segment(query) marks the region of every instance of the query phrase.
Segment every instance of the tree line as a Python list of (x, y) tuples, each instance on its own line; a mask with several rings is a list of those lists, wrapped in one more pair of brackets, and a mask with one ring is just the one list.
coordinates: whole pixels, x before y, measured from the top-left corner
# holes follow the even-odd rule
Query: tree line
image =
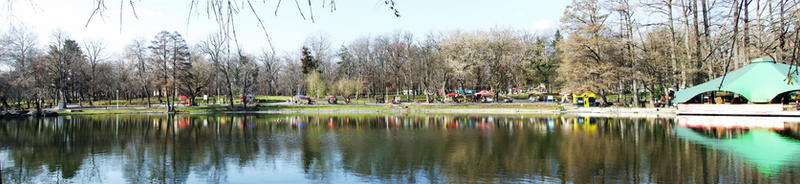
[(752, 58), (767, 57), (780, 62), (797, 65), (800, 43), (798, 32), (800, 28), (800, 10), (796, 0), (663, 0), (643, 1), (621, 0), (574, 0), (566, 9), (561, 20), (561, 25), (566, 38), (558, 48), (564, 51), (561, 57), (563, 61), (559, 68), (559, 76), (564, 82), (564, 89), (589, 90), (599, 93), (603, 101), (608, 94), (632, 94), (633, 98), (622, 103), (639, 103), (639, 92), (649, 93), (649, 101), (654, 102), (653, 96), (666, 94), (671, 89), (676, 90), (695, 85), (724, 75), (728, 72), (748, 64)]
[(144, 99), (146, 105), (165, 104), (170, 111), (179, 95), (193, 99), (205, 95), (225, 97), (228, 105), (233, 106), (236, 97), (249, 94), (278, 95), (306, 94), (315, 97), (334, 95), (353, 97), (372, 97), (391, 94), (410, 93), (414, 95), (440, 95), (444, 92), (451, 92), (456, 88), (505, 90), (515, 87), (524, 87), (543, 83), (549, 85), (555, 84), (555, 69), (558, 59), (555, 45), (561, 39), (559, 35), (538, 36), (528, 31), (498, 28), (485, 31), (432, 33), (418, 40), (409, 32), (398, 31), (376, 36), (365, 36), (334, 49), (328, 36), (313, 35), (304, 41), (304, 47), (297, 52), (277, 53), (270, 51), (254, 54), (243, 51), (234, 40), (224, 34), (215, 33), (198, 43), (188, 44), (178, 32), (161, 31), (151, 40), (134, 40), (128, 43), (122, 55), (112, 56), (101, 41), (75, 41), (62, 32), (54, 33), (47, 48), (41, 48), (35, 35), (23, 27), (13, 27), (3, 35), (3, 62), (8, 69), (2, 72), (2, 102), (4, 108), (25, 108), (40, 107), (43, 103), (50, 106), (60, 102), (92, 106), (95, 100), (129, 100)]

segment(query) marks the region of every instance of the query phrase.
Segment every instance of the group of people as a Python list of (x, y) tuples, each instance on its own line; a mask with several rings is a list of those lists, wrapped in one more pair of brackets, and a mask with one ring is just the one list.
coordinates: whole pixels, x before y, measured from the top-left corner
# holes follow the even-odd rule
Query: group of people
[[(445, 99), (448, 97), (439, 97), (437, 98), (432, 96), (427, 98), (427, 103), (434, 103), (438, 102), (440, 103), (453, 102), (458, 103), (467, 102), (467, 98), (460, 98), (464, 96), (450, 96), (451, 99)], [(291, 97), (290, 102), (294, 104), (315, 104), (316, 102), (313, 98), (309, 97)], [(470, 98), (468, 102), (477, 103), (483, 103), (494, 102), (490, 97), (479, 95), (475, 95)], [(400, 96), (396, 96), (388, 98), (388, 103), (393, 104), (401, 104), (403, 100)], [(338, 104), (339, 99), (335, 97), (328, 97), (326, 101), (330, 104)], [(375, 103), (380, 104), (387, 103), (386, 98), (380, 97), (375, 97)], [(502, 102), (509, 103), (514, 102), (509, 98), (505, 98)], [(350, 102), (350, 98), (344, 98), (344, 103), (349, 104)]]
[[(295, 104), (308, 104), (310, 105), (315, 104), (315, 100), (313, 98), (309, 97), (302, 98), (296, 97), (291, 97), (291, 102)], [(306, 102), (303, 102), (303, 100), (306, 100)]]
[(478, 94), (477, 94), (473, 96), (472, 97), (471, 102), (476, 103), (484, 103), (491, 102), (494, 100), (490, 98), (487, 98), (486, 96)]
[(401, 98), (398, 96), (396, 96), (394, 97), (390, 100), (391, 105), (392, 104), (400, 104), (401, 102)]
[[(338, 98), (336, 97), (331, 96), (330, 98), (329, 96), (327, 100), (329, 104), (338, 104)], [(350, 99), (349, 97), (345, 97), (344, 99), (343, 97), (343, 100), (345, 104), (349, 104), (350, 103)]]

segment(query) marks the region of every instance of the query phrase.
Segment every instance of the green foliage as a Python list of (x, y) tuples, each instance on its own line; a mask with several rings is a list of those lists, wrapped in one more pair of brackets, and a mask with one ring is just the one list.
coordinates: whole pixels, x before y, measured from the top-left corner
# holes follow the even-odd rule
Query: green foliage
[(324, 81), (322, 79), (319, 72), (314, 71), (306, 76), (306, 82), (308, 87), (306, 95), (311, 96), (318, 97), (325, 96), (326, 89), (326, 85)]
[[(47, 68), (50, 72), (51, 77), (55, 80), (61, 94), (66, 94), (65, 89), (68, 87), (68, 83), (73, 83), (77, 80), (79, 73), (74, 71), (79, 69), (85, 61), (82, 50), (78, 45), (76, 41), (71, 39), (64, 39), (63, 42), (59, 41), (56, 45), (51, 45), (48, 55), (48, 59)], [(60, 99), (64, 102), (67, 102), (66, 95), (60, 95)]]
[(349, 97), (353, 95), (358, 95), (362, 91), (364, 87), (363, 82), (353, 79), (340, 79), (340, 80), (336, 82), (334, 87), (338, 95), (343, 95), (341, 96)]
[(532, 86), (536, 86), (540, 84), (545, 84), (549, 88), (556, 82), (556, 78), (558, 74), (556, 69), (559, 67), (560, 62), (559, 56), (560, 52), (557, 46), (560, 39), (560, 32), (556, 31), (554, 38), (547, 45), (545, 38), (537, 37), (532, 48), (531, 55), (528, 60), (531, 68), (529, 79), (529, 84)]
[[(558, 74), (556, 71), (560, 62), (561, 62), (558, 58), (559, 51), (555, 46), (557, 45), (559, 38), (554, 38), (550, 44), (546, 44), (546, 39), (539, 37), (534, 42), (531, 51), (531, 55), (528, 60), (531, 68), (529, 79), (529, 83), (532, 87), (543, 83), (549, 87), (555, 82), (555, 79)], [(559, 32), (556, 32), (556, 36), (558, 36)]]

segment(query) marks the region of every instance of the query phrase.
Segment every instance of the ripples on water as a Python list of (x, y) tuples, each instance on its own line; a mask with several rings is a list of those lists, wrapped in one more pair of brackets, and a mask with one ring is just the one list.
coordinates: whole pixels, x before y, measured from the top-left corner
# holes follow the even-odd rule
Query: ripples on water
[(524, 182), (635, 183), (649, 182), (666, 183), (734, 183), (771, 182), (796, 183), (800, 180), (800, 141), (797, 124), (784, 119), (767, 118), (757, 119), (707, 119), (695, 117), (680, 117), (675, 119), (599, 118), (563, 116), (545, 117), (513, 116), (375, 115), (340, 116), (262, 115), (126, 115), (74, 116), (40, 119), (0, 120), (0, 154), (3, 183), (52, 183), (56, 182), (97, 183), (260, 183), (268, 182), (289, 183), (349, 183), (478, 182), (491, 183)]

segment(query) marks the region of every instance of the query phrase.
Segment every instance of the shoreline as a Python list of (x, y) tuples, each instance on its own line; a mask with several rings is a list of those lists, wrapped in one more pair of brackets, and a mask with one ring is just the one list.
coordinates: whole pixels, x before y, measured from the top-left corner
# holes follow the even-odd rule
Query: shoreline
[(646, 118), (671, 118), (676, 116), (673, 110), (666, 110), (646, 109), (645, 108), (634, 110), (596, 110), (588, 111), (583, 109), (577, 110), (556, 110), (512, 109), (369, 109), (349, 110), (345, 109), (327, 110), (273, 110), (251, 111), (228, 111), (206, 112), (180, 112), (187, 114), (212, 114), (216, 113), (239, 114), (445, 114), (464, 115), (468, 114), (487, 115), (571, 115), (597, 117), (623, 117)]
[[(630, 117), (647, 118), (676, 117), (675, 108), (639, 108), (617, 107), (583, 107), (563, 106), (551, 104), (528, 104), (528, 106), (521, 106), (517, 104), (465, 104), (443, 105), (421, 105), (417, 104), (403, 105), (319, 105), (315, 106), (297, 105), (269, 105), (244, 109), (229, 109), (217, 106), (212, 107), (178, 108), (177, 114), (214, 114), (218, 113), (227, 114), (452, 114), (459, 115), (470, 114), (493, 115), (570, 115), (600, 117)], [(59, 112), (59, 116), (114, 114), (169, 114), (164, 109), (156, 108), (129, 108), (120, 109), (75, 109), (77, 112), (63, 111)]]

